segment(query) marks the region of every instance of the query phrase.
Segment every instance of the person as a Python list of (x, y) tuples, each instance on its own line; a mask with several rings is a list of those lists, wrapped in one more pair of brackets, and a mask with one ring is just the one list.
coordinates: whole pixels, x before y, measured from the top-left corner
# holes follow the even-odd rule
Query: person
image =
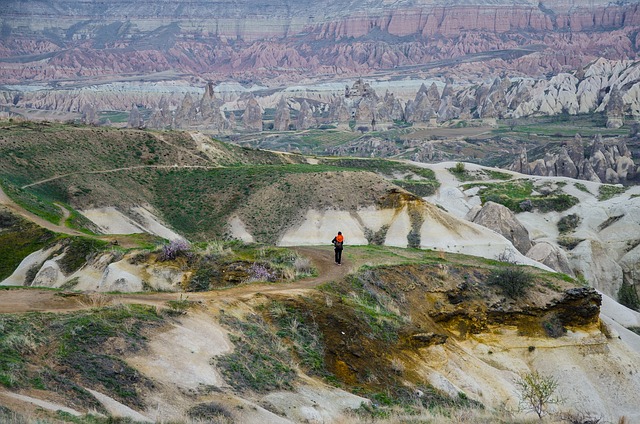
[(340, 231), (339, 231), (332, 241), (334, 245), (335, 257), (335, 261), (337, 265), (341, 265), (341, 258), (343, 249), (344, 237)]

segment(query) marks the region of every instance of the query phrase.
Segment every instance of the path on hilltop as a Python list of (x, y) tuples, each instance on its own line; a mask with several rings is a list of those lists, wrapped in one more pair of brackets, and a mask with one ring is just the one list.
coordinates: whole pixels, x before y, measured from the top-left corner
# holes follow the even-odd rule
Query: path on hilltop
[(56, 291), (41, 289), (14, 289), (3, 291), (0, 295), (0, 313), (49, 312), (65, 312), (88, 309), (95, 306), (89, 301), (91, 296), (100, 296), (104, 299), (109, 298), (111, 303), (138, 304), (145, 304), (155, 306), (166, 306), (166, 301), (178, 299), (181, 295), (191, 301), (200, 302), (208, 302), (218, 300), (247, 299), (259, 293), (294, 293), (312, 289), (324, 283), (341, 279), (353, 270), (362, 265), (361, 260), (352, 261), (346, 260), (342, 267), (334, 264), (333, 251), (330, 247), (306, 247), (292, 247), (300, 254), (309, 258), (318, 271), (318, 275), (289, 283), (265, 283), (247, 284), (225, 289), (216, 290), (205, 292), (194, 292), (186, 293), (174, 292), (170, 293), (126, 294), (109, 295), (105, 294), (93, 294), (89, 295), (75, 294), (69, 295)]

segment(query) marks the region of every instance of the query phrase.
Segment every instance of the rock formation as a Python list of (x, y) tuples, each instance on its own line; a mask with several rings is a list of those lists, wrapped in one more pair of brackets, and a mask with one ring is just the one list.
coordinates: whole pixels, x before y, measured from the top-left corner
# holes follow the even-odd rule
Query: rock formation
[(624, 101), (623, 102), (622, 96), (618, 87), (614, 85), (611, 89), (609, 96), (609, 100), (605, 108), (605, 112), (607, 117), (607, 128), (619, 128), (623, 126)]
[(131, 128), (143, 128), (145, 124), (143, 119), (139, 111), (137, 106), (134, 104), (131, 108), (128, 119), (127, 126)]
[(600, 134), (593, 138), (589, 157), (585, 158), (585, 150), (582, 139), (579, 135), (562, 147), (559, 153), (555, 154), (548, 152), (544, 158), (529, 162), (527, 156), (526, 148), (522, 149), (519, 156), (510, 167), (511, 170), (530, 175), (549, 176), (560, 176), (604, 183), (615, 184), (625, 180), (635, 178), (636, 168), (630, 151), (623, 140), (618, 140), (605, 144)]
[(147, 125), (150, 128), (155, 128), (164, 129), (168, 128), (181, 129), (205, 129), (221, 132), (230, 128), (230, 125), (221, 110), (222, 103), (214, 94), (211, 82), (207, 87), (203, 96), (199, 100), (195, 100), (190, 93), (186, 93), (177, 107), (173, 108), (165, 97), (162, 97), (158, 105), (153, 111)]
[(575, 276), (566, 254), (559, 246), (546, 242), (541, 242), (535, 244), (526, 254), (526, 256), (541, 263), (548, 266), (556, 271), (572, 276)]
[(246, 131), (262, 131), (262, 110), (256, 99), (252, 95), (247, 101), (242, 120)]
[(289, 130), (291, 122), (289, 105), (284, 97), (281, 98), (276, 108), (274, 119), (274, 131), (285, 131)]
[(500, 234), (509, 240), (520, 253), (525, 254), (533, 247), (530, 239), (528, 230), (517, 220), (514, 213), (504, 206), (490, 201), (487, 201), (480, 211), (470, 220), (475, 223), (484, 226)]
[(305, 130), (313, 127), (317, 124), (313, 116), (313, 112), (311, 108), (306, 100), (304, 100), (301, 105), (296, 124), (296, 129), (301, 130)]

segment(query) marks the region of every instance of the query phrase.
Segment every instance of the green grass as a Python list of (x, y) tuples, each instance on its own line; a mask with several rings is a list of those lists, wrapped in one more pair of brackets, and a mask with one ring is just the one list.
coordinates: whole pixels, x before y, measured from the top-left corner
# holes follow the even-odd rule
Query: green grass
[(265, 308), (266, 312), (276, 326), (276, 334), (287, 342), (292, 348), (305, 371), (309, 374), (327, 377), (329, 374), (324, 363), (325, 348), (322, 334), (314, 320), (313, 316), (310, 311), (303, 311), (288, 306), (281, 302), (273, 301)]
[(323, 158), (321, 163), (338, 167), (350, 169), (360, 169), (378, 173), (389, 177), (393, 177), (395, 173), (406, 173), (415, 175), (425, 180), (438, 182), (435, 173), (431, 169), (419, 167), (389, 160), (381, 159), (347, 158)]
[(577, 189), (586, 193), (591, 194), (587, 187), (582, 183), (576, 182), (578, 183), (574, 183), (574, 185)]
[(600, 186), (598, 192), (598, 200), (603, 201), (608, 200), (616, 196), (625, 192), (628, 187), (620, 186), (609, 185), (605, 184)]
[(15, 216), (7, 213), (0, 212), (0, 281), (10, 276), (18, 266), (29, 254), (53, 244), (59, 238), (56, 234)]
[(494, 134), (524, 134), (529, 135), (534, 134), (541, 136), (569, 138), (575, 137), (576, 134), (580, 134), (583, 138), (590, 137), (600, 134), (604, 137), (607, 136), (628, 135), (629, 131), (625, 128), (617, 129), (606, 128), (606, 116), (601, 113), (597, 114), (574, 115), (563, 114), (554, 116), (519, 119), (516, 125), (511, 128), (507, 125), (501, 126), (496, 130), (494, 130)]
[(77, 237), (66, 238), (67, 244), (64, 256), (58, 260), (58, 264), (63, 272), (68, 275), (76, 271), (86, 264), (90, 257), (99, 253), (106, 249), (110, 245), (107, 242), (91, 238)]
[(523, 210), (521, 205), (523, 201), (527, 200), (531, 201), (533, 209), (537, 209), (543, 212), (556, 211), (563, 211), (568, 209), (578, 203), (579, 201), (576, 197), (569, 195), (558, 190), (551, 194), (540, 196), (534, 196), (533, 191), (534, 187), (531, 181), (524, 179), (508, 181), (498, 183), (474, 183), (462, 185), (465, 190), (476, 186), (482, 187), (478, 193), (483, 203), (490, 201), (501, 204), (515, 212), (522, 212)]
[[(178, 232), (196, 240), (219, 237), (224, 234), (227, 221), (231, 214), (239, 213), (244, 223), (258, 242), (274, 244), (286, 228), (292, 225), (292, 219), (300, 215), (300, 211), (321, 200), (314, 196), (314, 190), (289, 182), (286, 177), (298, 174), (313, 174), (317, 181), (325, 172), (352, 172), (362, 170), (361, 168), (350, 168), (336, 162), (332, 165), (323, 164), (310, 166), (301, 164), (276, 165), (240, 166), (207, 170), (181, 170), (162, 172), (154, 189), (156, 196), (154, 202), (165, 218)], [(268, 187), (272, 198), (282, 199), (269, 203), (250, 202), (251, 196)]]
[[(143, 404), (136, 388), (149, 383), (139, 373), (124, 362), (119, 355), (111, 354), (104, 347), (106, 342), (115, 338), (121, 339), (128, 350), (134, 351), (142, 349), (145, 343), (142, 331), (145, 327), (159, 323), (162, 319), (154, 307), (137, 305), (111, 307), (64, 314), (33, 313), (20, 315), (5, 314), (0, 316), (0, 383), (6, 387), (21, 388), (33, 387), (56, 391), (62, 395), (78, 400), (95, 408), (101, 408), (97, 402), (79, 386), (93, 387), (104, 391), (127, 405), (137, 407)], [(44, 356), (41, 352), (40, 346), (47, 346)]]
[(63, 214), (61, 209), (54, 203), (61, 200), (57, 190), (42, 186), (32, 190), (26, 189), (21, 189), (17, 184), (17, 179), (11, 182), (7, 179), (2, 179), (0, 175), (0, 186), (7, 196), (20, 206), (30, 212), (46, 220), (55, 224), (60, 224)]
[[(434, 412), (446, 412), (453, 409), (466, 408), (484, 409), (484, 406), (479, 402), (469, 399), (465, 393), (459, 392), (457, 397), (451, 397), (441, 392), (432, 386), (427, 384), (421, 384), (413, 388), (398, 386), (389, 389), (385, 392), (370, 392), (366, 390), (356, 393), (368, 398), (372, 401), (371, 405), (364, 404), (357, 410), (357, 414), (363, 418), (378, 419), (383, 419), (391, 417), (394, 413), (400, 412), (406, 414), (413, 415), (418, 414), (424, 409)], [(415, 394), (418, 389), (422, 393), (422, 397), (416, 397)]]
[(274, 334), (268, 324), (259, 315), (249, 315), (241, 319), (224, 314), (220, 318), (220, 323), (233, 332), (230, 337), (235, 347), (233, 352), (216, 358), (216, 362), (227, 382), (237, 390), (244, 391), (250, 390), (255, 392), (264, 393), (274, 390), (291, 389), (296, 373), (292, 366), (292, 358), (286, 346), (280, 343), (280, 339)]
[(357, 274), (348, 276), (346, 287), (333, 284), (322, 286), (321, 290), (336, 295), (341, 303), (353, 308), (357, 316), (369, 327), (361, 331), (367, 331), (370, 337), (394, 343), (398, 338), (398, 331), (404, 323), (404, 319), (399, 313), (399, 309), (393, 297), (383, 290), (379, 290), (371, 279), (372, 274), (368, 271), (368, 267), (363, 267)]
[(457, 180), (462, 182), (484, 180), (490, 179), (493, 180), (500, 180), (504, 181), (512, 179), (513, 175), (502, 172), (488, 169), (483, 169), (476, 171), (471, 171), (458, 167), (454, 168), (448, 168), (448, 171), (452, 173), (456, 178)]

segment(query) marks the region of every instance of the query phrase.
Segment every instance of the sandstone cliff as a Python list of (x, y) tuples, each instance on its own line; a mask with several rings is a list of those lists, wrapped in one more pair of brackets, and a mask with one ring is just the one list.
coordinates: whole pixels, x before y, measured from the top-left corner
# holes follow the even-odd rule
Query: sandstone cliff
[[(425, 1), (394, 3), (376, 0), (345, 5), (335, 0), (328, 2), (271, 3), (257, 6), (248, 2), (240, 2), (231, 7), (220, 1), (138, 2), (134, 5), (119, 1), (96, 5), (79, 1), (65, 2), (58, 0), (36, 3), (12, 0), (5, 2), (2, 19), (4, 37), (0, 38), (2, 82), (50, 81), (81, 77), (109, 78), (118, 75), (146, 75), (171, 71), (210, 77), (246, 74), (303, 78), (309, 73), (360, 74), (371, 70), (420, 65), (435, 61), (461, 58), (471, 54), (487, 54), (486, 58), (496, 58), (500, 66), (532, 75), (576, 68), (599, 56), (635, 59), (635, 28), (640, 22), (638, 4), (594, 2), (579, 6), (562, 1), (473, 1), (453, 4)], [(538, 47), (543, 45), (541, 54), (526, 56)]]

